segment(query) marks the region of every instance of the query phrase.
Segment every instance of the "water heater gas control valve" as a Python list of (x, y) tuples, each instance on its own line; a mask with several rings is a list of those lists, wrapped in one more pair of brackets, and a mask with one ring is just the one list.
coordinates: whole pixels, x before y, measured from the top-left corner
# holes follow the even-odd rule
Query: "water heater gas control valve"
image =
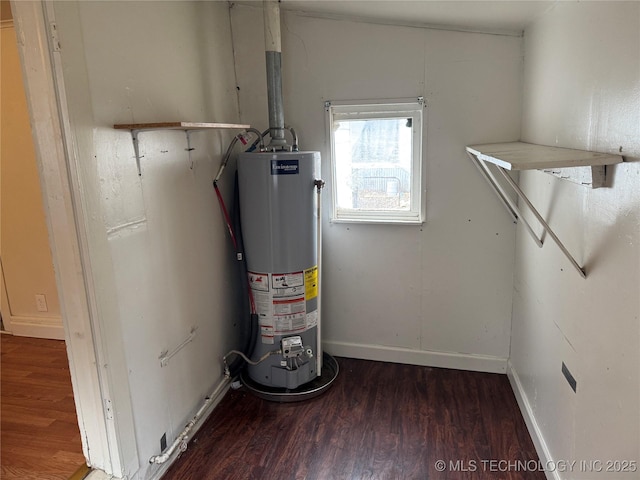
[(302, 356), (304, 353), (304, 349), (303, 342), (301, 336), (292, 336), (290, 337), (286, 337), (282, 339), (281, 351), (284, 358), (294, 358)]

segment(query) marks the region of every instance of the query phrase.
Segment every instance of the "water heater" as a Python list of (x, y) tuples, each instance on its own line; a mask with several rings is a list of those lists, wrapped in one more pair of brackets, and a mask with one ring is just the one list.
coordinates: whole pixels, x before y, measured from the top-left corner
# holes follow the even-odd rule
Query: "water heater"
[[(323, 184), (320, 175), (320, 152), (298, 150), (298, 139), (294, 129), (285, 125), (282, 92), (280, 14), (278, 0), (264, 0), (264, 11), (269, 129), (263, 132), (250, 128), (258, 138), (237, 160), (241, 240), (236, 241), (217, 183), (238, 140), (246, 144), (246, 138), (241, 134), (235, 137), (225, 155), (214, 184), (239, 260), (244, 261), (251, 310), (250, 333), (244, 351), (233, 350), (223, 357), (226, 375), (233, 376), (226, 359), (236, 354), (244, 360), (247, 369), (240, 369), (241, 382), (255, 394), (267, 399), (288, 402), (314, 397), (327, 389), (338, 375), (339, 367), (334, 358), (321, 349), (320, 279), (320, 195)], [(288, 130), (292, 137), (292, 145), (287, 144), (284, 133)], [(270, 143), (266, 146), (263, 139), (269, 133)], [(238, 246), (244, 243), (244, 253)]]
[(255, 382), (269, 387), (295, 389), (315, 379), (320, 373), (322, 358), (318, 340), (319, 299), (318, 294), (318, 210), (316, 190), (320, 176), (320, 152), (272, 151), (239, 154), (238, 163), (238, 177), (240, 197), (241, 226), (243, 231), (249, 286), (259, 320), (259, 336), (252, 357), (265, 359), (257, 364), (247, 366), (248, 375)]

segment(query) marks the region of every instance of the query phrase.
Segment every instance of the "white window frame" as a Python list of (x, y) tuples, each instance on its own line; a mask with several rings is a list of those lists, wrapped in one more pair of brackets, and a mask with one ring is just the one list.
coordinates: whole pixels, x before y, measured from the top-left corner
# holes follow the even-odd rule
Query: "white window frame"
[[(425, 204), (424, 206), (422, 162), (423, 117), (424, 101), (422, 97), (408, 99), (359, 101), (325, 101), (327, 139), (330, 146), (331, 187), (332, 193), (331, 221), (337, 223), (372, 223), (395, 224), (422, 224), (424, 220)], [(335, 149), (334, 122), (345, 120), (387, 119), (388, 118), (412, 118), (412, 147), (410, 207), (408, 211), (395, 211), (391, 210), (383, 211), (342, 209), (338, 209), (337, 172)]]

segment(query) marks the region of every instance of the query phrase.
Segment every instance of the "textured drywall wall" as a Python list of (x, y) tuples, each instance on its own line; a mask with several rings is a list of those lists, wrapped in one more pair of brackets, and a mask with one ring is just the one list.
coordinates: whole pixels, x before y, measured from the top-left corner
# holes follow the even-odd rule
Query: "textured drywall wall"
[[(302, 150), (319, 150), (322, 155), (322, 177), (328, 182), (324, 192), (323, 261), (323, 338), (329, 351), (348, 356), (480, 370), (505, 371), (509, 342), (515, 226), (466, 155), (464, 145), (518, 139), (520, 131), (522, 67), (522, 39), (518, 37), (433, 30), (314, 18), (287, 12), (282, 15), (285, 120), (298, 130)], [(386, 99), (424, 96), (425, 100), (423, 159), (426, 219), (423, 226), (337, 224), (329, 221), (331, 187), (324, 101)], [(242, 119), (262, 128), (267, 124), (261, 9), (236, 4), (231, 10)]]
[[(72, 136), (70, 157), (79, 187), (88, 255), (86, 269), (95, 303), (94, 323), (108, 360), (100, 371), (111, 379), (109, 396), (117, 425), (117, 438), (123, 458), (124, 472), (130, 479), (149, 478), (159, 467), (149, 465), (149, 457), (159, 454), (164, 433), (169, 446), (222, 378), (221, 356), (237, 344), (240, 301), (233, 254), (210, 181), (233, 134), (226, 131), (197, 132), (192, 135), (191, 169), (184, 132), (144, 132), (140, 134), (142, 177), (138, 176), (130, 132), (112, 129), (115, 123), (179, 121), (210, 122), (238, 122), (228, 4), (221, 2), (58, 2), (54, 4)], [(230, 198), (232, 177), (223, 180), (222, 190)], [(163, 367), (159, 359), (163, 354), (176, 352)], [(192, 341), (175, 351), (193, 333)]]
[[(535, 171), (522, 174), (520, 184), (587, 272), (586, 281), (579, 276), (552, 241), (539, 250), (520, 226), (517, 237), (511, 364), (552, 460), (602, 461), (602, 472), (581, 471), (580, 462), (574, 471), (558, 472), (560, 479), (612, 478), (616, 480), (638, 478), (638, 472), (621, 473), (615, 463), (607, 473), (605, 461), (640, 461), (640, 46), (640, 4), (633, 2), (562, 2), (525, 30), (525, 71), (523, 141), (626, 155), (628, 162), (608, 169), (610, 187), (592, 190)], [(578, 382), (575, 394), (561, 372), (563, 361)]]

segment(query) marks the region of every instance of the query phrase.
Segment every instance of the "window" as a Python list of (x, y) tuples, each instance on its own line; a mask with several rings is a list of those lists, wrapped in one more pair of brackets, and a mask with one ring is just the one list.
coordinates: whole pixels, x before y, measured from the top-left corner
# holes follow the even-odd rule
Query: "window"
[(348, 103), (327, 102), (326, 107), (331, 156), (330, 160), (332, 172), (333, 210), (332, 220), (340, 222), (391, 223), (421, 223), (423, 218), (421, 175), (422, 127), (423, 101), (421, 97), (413, 101), (405, 101), (366, 103)]

